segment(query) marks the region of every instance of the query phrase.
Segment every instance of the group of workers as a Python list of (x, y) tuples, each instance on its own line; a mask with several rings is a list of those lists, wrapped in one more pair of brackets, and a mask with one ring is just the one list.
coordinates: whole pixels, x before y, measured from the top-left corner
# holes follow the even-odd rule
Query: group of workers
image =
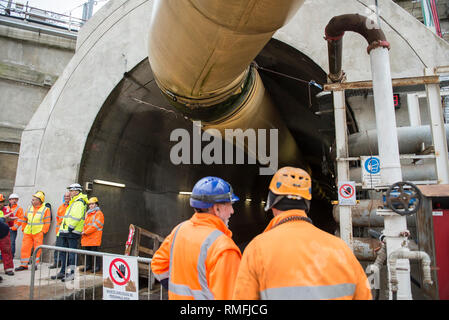
[[(223, 179), (211, 176), (200, 179), (194, 186), (190, 198), (190, 204), (194, 211), (192, 218), (177, 225), (165, 239), (152, 258), (151, 268), (155, 277), (168, 291), (169, 299), (236, 299), (240, 300), (259, 299), (341, 299), (372, 300), (371, 290), (365, 272), (353, 253), (344, 241), (314, 226), (308, 214), (312, 197), (312, 179), (306, 171), (300, 168), (284, 167), (275, 172), (269, 185), (265, 211), (271, 210), (274, 216), (262, 234), (255, 237), (245, 248), (243, 254), (232, 239), (232, 233), (228, 226), (229, 219), (234, 213), (233, 204), (240, 199), (234, 193), (231, 185)], [(57, 209), (57, 246), (77, 249), (80, 238), (82, 246), (96, 251), (101, 243), (104, 217), (98, 205), (98, 198), (92, 197), (88, 201), (79, 184), (71, 184), (64, 198), (64, 204)], [(11, 240), (15, 238), (21, 225), (24, 233), (21, 256), (21, 266), (16, 271), (27, 269), (32, 247), (36, 248), (42, 243), (44, 234), (50, 229), (51, 213), (45, 202), (44, 192), (36, 192), (29, 207), (23, 215), (17, 205), (18, 195), (10, 195), (10, 207), (4, 211), (4, 197), (0, 194), (0, 207), (7, 216), (14, 215), (18, 217), (10, 228)], [(12, 262), (7, 260), (11, 253), (11, 245), (8, 237), (2, 237), (0, 242), (6, 274), (12, 275)], [(66, 275), (66, 263), (61, 263), (61, 269), (53, 279), (67, 280), (73, 278), (74, 268)], [(66, 259), (64, 251), (56, 253), (53, 268)], [(68, 255), (69, 266), (75, 265), (75, 253)], [(92, 269), (92, 260), (87, 260), (84, 270)], [(40, 255), (39, 251), (35, 257), (38, 263)], [(96, 260), (97, 272), (101, 262)]]
[(205, 177), (196, 183), (191, 193), (190, 204), (194, 211), (193, 217), (177, 225), (165, 239), (152, 258), (151, 267), (156, 279), (168, 290), (169, 299), (235, 299), (239, 300), (262, 299), (272, 300), (305, 299), (339, 299), (372, 300), (371, 290), (365, 272), (352, 251), (343, 240), (315, 227), (307, 215), (310, 208), (312, 181), (310, 175), (300, 168), (285, 167), (278, 170), (272, 178), (269, 188), (265, 211), (271, 210), (274, 216), (262, 234), (255, 237), (244, 250), (243, 255), (232, 239), (232, 233), (228, 227), (228, 220), (234, 212), (232, 204), (240, 199), (234, 194), (230, 184), (219, 177)]
[[(0, 248), (5, 274), (13, 276), (15, 271), (28, 270), (31, 255), (34, 250), (43, 244), (44, 235), (49, 231), (52, 219), (51, 205), (45, 201), (45, 192), (38, 191), (32, 195), (31, 204), (25, 212), (18, 204), (19, 195), (14, 193), (9, 196), (9, 206), (4, 205), (6, 200), (3, 194), (0, 194), (0, 224), (4, 231), (6, 224), (9, 228), (8, 233), (0, 236)], [(75, 183), (69, 186), (64, 196), (64, 203), (58, 207), (56, 218), (56, 246), (68, 248), (77, 249), (80, 243), (83, 248), (87, 250), (97, 251), (101, 244), (104, 221), (104, 216), (99, 206), (99, 200), (95, 197), (88, 198), (86, 194), (82, 193), (81, 184)], [(66, 281), (73, 279), (75, 268), (75, 253), (69, 253), (66, 260), (66, 252), (62, 250), (55, 250), (54, 257), (54, 263), (48, 268), (52, 269), (60, 267), (60, 271), (51, 278)], [(20, 261), (20, 266), (14, 269), (13, 258), (15, 254), (15, 245), (17, 234), (21, 227), (23, 234)], [(97, 259), (93, 264), (91, 257), (87, 255), (83, 271), (91, 271), (98, 272), (101, 268), (101, 260)], [(36, 266), (40, 262), (41, 250), (37, 250), (36, 255)], [(66, 273), (66, 267), (70, 265), (70, 273)]]

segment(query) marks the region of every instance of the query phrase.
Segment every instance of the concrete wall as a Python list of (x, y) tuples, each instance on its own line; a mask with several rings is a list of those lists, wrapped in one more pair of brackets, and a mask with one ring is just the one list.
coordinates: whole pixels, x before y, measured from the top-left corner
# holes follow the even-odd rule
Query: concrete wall
[[(63, 192), (68, 185), (78, 180), (79, 170), (87, 137), (98, 113), (109, 95), (120, 82), (124, 73), (129, 71), (146, 58), (147, 44), (146, 40), (152, 9), (152, 0), (110, 0), (81, 30), (78, 40), (76, 53), (47, 95), (23, 133), (15, 189), (27, 201), (36, 190), (40, 189), (46, 192), (48, 201), (56, 208), (60, 203)], [(384, 30), (391, 44), (392, 77), (422, 76), (424, 66), (449, 65), (448, 45), (434, 35), (399, 6), (385, 0), (378, 3), (384, 8), (382, 17)], [(289, 24), (277, 32), (274, 37), (286, 43), (307, 55), (325, 70), (328, 69), (326, 41), (323, 40), (324, 29), (329, 20), (335, 15), (355, 12), (366, 14), (371, 2), (358, 0), (339, 2), (332, 0), (305, 1), (303, 7)], [(343, 66), (349, 81), (370, 79), (370, 69), (365, 40), (358, 35), (349, 34), (345, 36)], [(54, 224), (46, 239), (46, 243), (54, 243)]]
[(68, 38), (66, 37), (46, 34), (37, 24), (32, 30), (25, 29), (19, 21), (5, 17), (0, 17), (0, 170), (2, 174), (0, 178), (0, 193), (7, 195), (13, 191), (22, 132), (46, 95), (73, 55), (75, 50), (75, 35)]

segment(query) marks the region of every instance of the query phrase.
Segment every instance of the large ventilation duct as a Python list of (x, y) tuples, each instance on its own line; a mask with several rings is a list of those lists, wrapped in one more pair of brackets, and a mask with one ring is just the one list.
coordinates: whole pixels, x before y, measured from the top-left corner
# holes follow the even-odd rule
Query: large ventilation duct
[[(406, 127), (398, 127), (397, 130), (399, 149), (400, 154), (413, 154), (422, 151), (422, 145), (428, 146), (432, 145), (432, 135), (429, 125), (422, 125), (424, 126)], [(372, 155), (378, 155), (378, 149), (377, 130), (375, 129), (350, 135), (348, 140), (349, 146), (349, 156)], [(446, 135), (446, 139), (449, 140), (449, 124), (445, 124)]]
[[(227, 1), (209, 0), (161, 0), (155, 2), (149, 35), (149, 61), (157, 84), (170, 103), (188, 118), (202, 121), (204, 130), (214, 128), (224, 136), (224, 129), (278, 129), (278, 140), (279, 164), (286, 163), (304, 165), (298, 162), (300, 154), (295, 142), (273, 105), (256, 70), (249, 65), (271, 38), (275, 31), (284, 25), (303, 3), (303, 0), (274, 1), (270, 0), (231, 0)], [(247, 148), (247, 152), (257, 159), (256, 150)]]

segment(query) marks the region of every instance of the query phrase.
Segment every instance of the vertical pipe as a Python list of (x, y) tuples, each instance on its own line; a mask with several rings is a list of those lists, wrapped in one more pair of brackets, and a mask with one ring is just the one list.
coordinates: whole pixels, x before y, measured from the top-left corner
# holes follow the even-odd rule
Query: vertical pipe
[(408, 115), (409, 115), (410, 126), (414, 127), (419, 126), (421, 126), (421, 121), (419, 105), (419, 98), (417, 94), (415, 93), (411, 93), (413, 94), (407, 94)]
[[(338, 181), (349, 181), (349, 165), (347, 161), (342, 159), (348, 157), (348, 141), (346, 121), (345, 91), (333, 91), (334, 108), (335, 130), (336, 137), (337, 175)], [(352, 250), (353, 248), (352, 221), (351, 206), (343, 206), (339, 205), (340, 227), (340, 236)]]
[(370, 55), (372, 76), (373, 78), (373, 88), (376, 124), (378, 136), (379, 155), (381, 159), (381, 171), (382, 183), (385, 185), (390, 185), (397, 182), (402, 181), (402, 177), (399, 154), (398, 140), (396, 126), (396, 120), (394, 108), (389, 56), (387, 48), (379, 47), (371, 50)]
[[(389, 56), (387, 48), (378, 47), (371, 50), (370, 54), (373, 83), (374, 103), (375, 107), (376, 125), (378, 136), (379, 153), (381, 161), (381, 177), (383, 185), (390, 185), (402, 180), (402, 173), (400, 164), (399, 151), (394, 108)], [(406, 217), (392, 212), (385, 215), (384, 220), (387, 255), (401, 248), (405, 237), (399, 236), (401, 232), (407, 230)], [(411, 300), (410, 265), (408, 259), (399, 259), (397, 263), (399, 267), (398, 278), (399, 282), (397, 296), (398, 300)], [(390, 300), (392, 294), (390, 289)]]
[[(428, 84), (426, 87), (427, 99), (430, 116), (432, 139), (435, 150), (437, 174), (439, 184), (449, 184), (449, 169), (448, 148), (445, 131), (443, 116), (443, 111), (441, 101), (440, 89), (439, 84)], [(433, 68), (425, 68), (425, 75), (435, 75)]]

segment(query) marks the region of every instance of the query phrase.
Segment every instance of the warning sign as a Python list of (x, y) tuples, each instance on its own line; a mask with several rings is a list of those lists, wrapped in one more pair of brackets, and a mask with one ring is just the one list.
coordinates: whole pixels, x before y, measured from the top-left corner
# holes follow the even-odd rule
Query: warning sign
[(349, 181), (347, 182), (339, 182), (338, 189), (338, 197), (339, 205), (356, 205), (356, 201), (355, 182), (353, 181)]
[(362, 189), (370, 189), (374, 188), (379, 185), (381, 185), (381, 175), (380, 158), (377, 156), (361, 156), (362, 176)]
[(138, 300), (138, 265), (136, 257), (127, 257), (105, 256), (103, 258), (103, 300)]

